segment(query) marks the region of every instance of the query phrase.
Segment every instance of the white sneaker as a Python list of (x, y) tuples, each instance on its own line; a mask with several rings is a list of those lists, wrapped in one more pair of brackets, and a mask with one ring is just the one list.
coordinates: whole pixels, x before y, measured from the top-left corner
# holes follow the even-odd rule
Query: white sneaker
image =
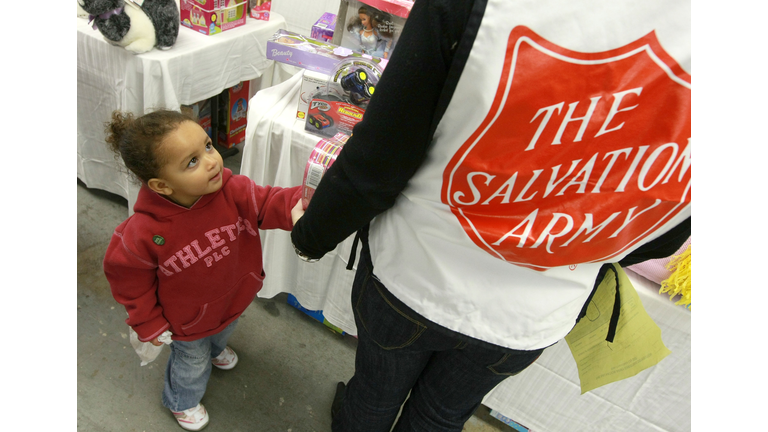
[(229, 370), (235, 367), (238, 361), (238, 357), (236, 353), (228, 345), (218, 356), (212, 359), (212, 364), (218, 368), (224, 370)]
[(180, 412), (171, 411), (179, 424), (183, 429), (193, 431), (198, 431), (204, 428), (209, 423), (209, 416), (206, 410), (202, 404), (198, 404), (197, 406)]

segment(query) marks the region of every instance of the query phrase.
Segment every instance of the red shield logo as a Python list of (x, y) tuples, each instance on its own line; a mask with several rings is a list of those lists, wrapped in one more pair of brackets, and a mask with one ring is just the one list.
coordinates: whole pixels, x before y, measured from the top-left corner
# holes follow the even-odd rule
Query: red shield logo
[(450, 161), (444, 173), (441, 200), (448, 205), (474, 243), (492, 255), (511, 263), (539, 270), (555, 267), (608, 260), (635, 246), (691, 203), (691, 78), (660, 45), (653, 32), (622, 48), (600, 53), (579, 53), (556, 46), (524, 27), (517, 27), (510, 33), (503, 70), (494, 101), (485, 119)]

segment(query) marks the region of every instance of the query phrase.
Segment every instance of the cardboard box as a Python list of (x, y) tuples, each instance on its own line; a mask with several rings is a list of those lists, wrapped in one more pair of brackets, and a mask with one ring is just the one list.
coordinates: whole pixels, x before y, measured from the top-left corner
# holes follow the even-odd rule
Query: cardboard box
[(518, 432), (534, 432), (534, 431), (526, 427), (503, 415), (497, 411), (492, 409), (490, 413), (491, 416), (512, 427), (512, 429)]
[(225, 90), (219, 95), (218, 106), (218, 145), (225, 148), (230, 148), (244, 141), (247, 122), (247, 105), (249, 98), (249, 81), (244, 81), (233, 87)]
[(386, 59), (390, 57), (396, 45), (412, 6), (414, 2), (406, 0), (341, 0), (337, 17), (337, 28), (334, 34), (333, 43), (353, 50), (358, 53)]
[(246, 16), (246, 0), (180, 0), (180, 16), (181, 24), (203, 34), (210, 35), (216, 34), (245, 24)]
[[(363, 57), (360, 53), (356, 53), (349, 49), (332, 44), (316, 40), (281, 28), (267, 42), (267, 58), (273, 60), (310, 70), (332, 75), (335, 66), (341, 61), (349, 57)], [(379, 58), (369, 58), (383, 67), (386, 62)]]
[(307, 315), (322, 323), (327, 327), (337, 333), (343, 335), (347, 334), (339, 328), (333, 325), (329, 322), (325, 318), (322, 311), (312, 311), (305, 308), (299, 303), (295, 296), (289, 293), (287, 301), (288, 304), (303, 312)]
[(306, 115), (311, 99), (321, 88), (325, 88), (329, 79), (329, 75), (323, 73), (310, 70), (304, 70), (303, 73), (302, 85), (300, 91), (296, 117), (303, 120), (306, 119)]
[(268, 21), (270, 16), (271, 8), (271, 0), (249, 0), (249, 11), (251, 17), (256, 19)]
[(190, 116), (195, 119), (200, 126), (205, 130), (209, 137), (213, 138), (212, 133), (212, 104), (211, 99), (207, 99), (190, 105), (181, 105), (181, 112)]
[(318, 21), (316, 21), (311, 30), (310, 38), (324, 42), (332, 42), (336, 23), (336, 14), (328, 13), (324, 13)]

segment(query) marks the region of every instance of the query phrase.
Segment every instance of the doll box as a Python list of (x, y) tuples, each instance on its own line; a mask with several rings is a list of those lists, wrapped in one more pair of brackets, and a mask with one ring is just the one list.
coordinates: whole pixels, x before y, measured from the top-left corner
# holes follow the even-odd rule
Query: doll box
[[(269, 59), (325, 74), (331, 74), (338, 63), (348, 57), (362, 57), (362, 55), (345, 48), (329, 43), (316, 40), (281, 28), (267, 42), (267, 58)], [(378, 58), (371, 58), (374, 62), (378, 63), (383, 67), (385, 62)]]
[(337, 24), (332, 43), (351, 49), (355, 52), (385, 59), (389, 58), (394, 50), (412, 6), (414, 2), (406, 0), (341, 0), (337, 17)]
[(249, 9), (250, 17), (255, 19), (267, 21), (269, 20), (271, 9), (271, 0), (249, 0)]
[(310, 70), (304, 70), (303, 72), (302, 85), (300, 91), (296, 118), (305, 120), (309, 104), (312, 98), (321, 88), (325, 88), (329, 79), (329, 75), (323, 73)]
[(233, 87), (225, 90), (218, 96), (218, 145), (225, 148), (230, 148), (244, 141), (247, 122), (247, 105), (249, 97), (249, 81), (244, 81)]
[(206, 35), (212, 35), (244, 25), (246, 18), (246, 0), (181, 0), (180, 5), (180, 16), (181, 24), (187, 27)]
[(333, 37), (336, 24), (336, 14), (328, 13), (324, 13), (318, 21), (316, 21), (311, 30), (310, 38), (325, 42), (332, 42)]

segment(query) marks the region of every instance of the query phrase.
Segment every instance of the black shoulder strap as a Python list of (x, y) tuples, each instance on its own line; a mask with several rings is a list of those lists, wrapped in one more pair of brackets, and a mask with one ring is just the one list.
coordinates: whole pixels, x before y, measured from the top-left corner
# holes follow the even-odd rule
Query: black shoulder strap
[(599, 270), (592, 290), (589, 296), (577, 318), (576, 323), (586, 316), (587, 309), (598, 287), (604, 280), (609, 270), (612, 271), (615, 279), (615, 297), (613, 309), (606, 338), (607, 341), (612, 343), (614, 340), (620, 314), (620, 310), (621, 304), (620, 300), (619, 279), (618, 274), (613, 264), (604, 264)]

